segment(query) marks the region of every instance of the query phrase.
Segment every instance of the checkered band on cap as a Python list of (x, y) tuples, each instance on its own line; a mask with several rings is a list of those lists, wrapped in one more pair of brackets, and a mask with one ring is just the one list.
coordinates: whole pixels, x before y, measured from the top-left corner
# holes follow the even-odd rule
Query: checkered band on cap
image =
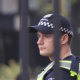
[(54, 28), (53, 24), (45, 21), (40, 21), (38, 25), (39, 26), (44, 26), (52, 28)]
[(73, 32), (70, 30), (66, 28), (62, 27), (60, 27), (60, 31), (64, 32), (73, 36)]
[[(44, 21), (40, 21), (38, 25), (39, 26), (45, 26), (53, 29), (54, 27), (55, 26), (51, 23)], [(60, 27), (60, 31), (64, 32), (73, 36), (73, 32), (70, 30), (66, 28), (62, 27)]]

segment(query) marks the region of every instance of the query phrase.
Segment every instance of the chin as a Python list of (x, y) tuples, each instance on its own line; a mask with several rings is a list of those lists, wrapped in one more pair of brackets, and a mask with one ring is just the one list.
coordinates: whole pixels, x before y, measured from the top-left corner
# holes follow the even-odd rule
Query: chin
[(43, 56), (49, 56), (49, 54), (48, 53), (44, 53), (40, 52), (40, 55)]
[(39, 54), (42, 56), (48, 56), (45, 54)]

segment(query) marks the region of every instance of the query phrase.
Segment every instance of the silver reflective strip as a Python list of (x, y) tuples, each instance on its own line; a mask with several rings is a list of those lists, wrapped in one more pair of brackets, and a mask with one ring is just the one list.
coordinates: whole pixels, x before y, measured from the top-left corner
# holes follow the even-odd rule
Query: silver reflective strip
[(70, 70), (71, 64), (72, 63), (64, 62), (60, 62), (60, 67), (62, 67)]

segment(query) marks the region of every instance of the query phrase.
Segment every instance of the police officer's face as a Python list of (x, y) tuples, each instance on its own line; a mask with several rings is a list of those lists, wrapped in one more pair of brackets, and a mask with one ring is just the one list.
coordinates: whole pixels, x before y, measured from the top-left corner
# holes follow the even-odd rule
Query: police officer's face
[(38, 41), (37, 42), (40, 53), (40, 55), (45, 56), (52, 56), (52, 54), (54, 50), (52, 49), (54, 49), (53, 45), (54, 43), (52, 42), (54, 42), (53, 38), (53, 34), (44, 34), (40, 32), (37, 32), (38, 37)]

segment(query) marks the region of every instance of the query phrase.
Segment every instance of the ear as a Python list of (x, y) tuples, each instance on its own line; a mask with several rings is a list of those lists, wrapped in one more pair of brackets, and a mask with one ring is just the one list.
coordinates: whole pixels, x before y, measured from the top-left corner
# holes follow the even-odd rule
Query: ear
[(68, 42), (68, 38), (69, 38), (68, 34), (65, 34), (61, 36), (60, 43), (62, 44), (66, 44)]

